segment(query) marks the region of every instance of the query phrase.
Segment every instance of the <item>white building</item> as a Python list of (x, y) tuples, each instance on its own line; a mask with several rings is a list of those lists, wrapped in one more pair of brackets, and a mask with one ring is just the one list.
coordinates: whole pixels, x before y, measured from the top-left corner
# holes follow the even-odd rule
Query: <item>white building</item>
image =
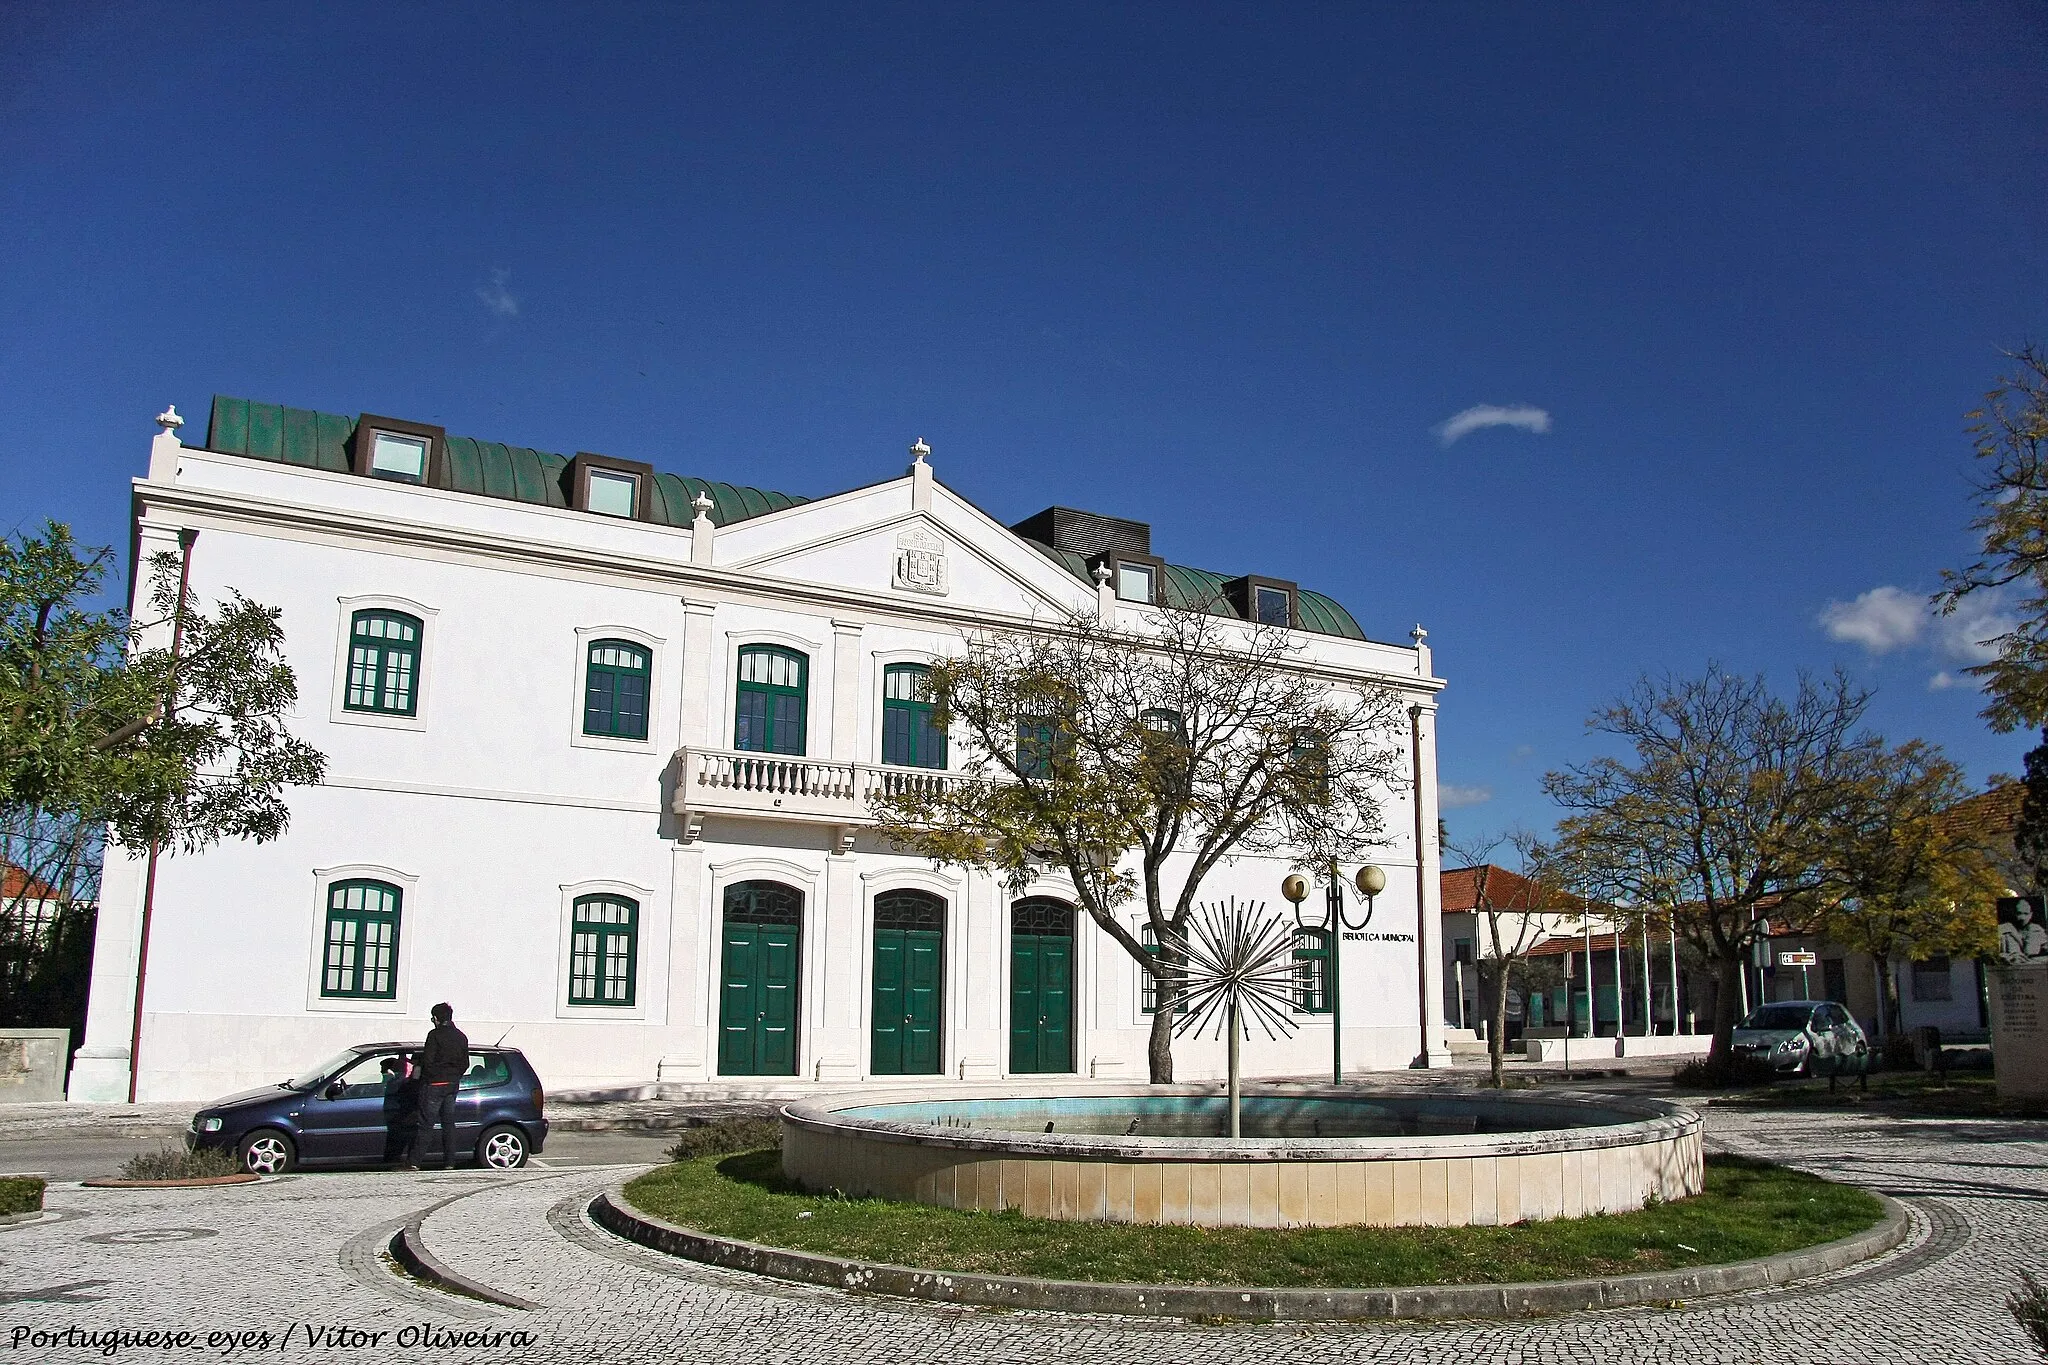
[[(1226, 579), (1152, 557), (1145, 525), (1051, 510), (1012, 530), (936, 480), (921, 445), (907, 474), (813, 501), (658, 473), (645, 463), (493, 445), (392, 418), (335, 416), (216, 397), (205, 448), (185, 446), (167, 425), (133, 491), (138, 561), (195, 529), (190, 578), (206, 600), (235, 587), (279, 608), (301, 695), (293, 730), (329, 756), (324, 785), (292, 791), (289, 833), (271, 844), (231, 843), (159, 864), (140, 1037), (139, 1098), (191, 1100), (277, 1079), (353, 1042), (423, 1035), (430, 1005), (448, 999), (472, 1038), (519, 1044), (553, 1090), (653, 1084), (766, 1092), (908, 1074), (978, 1081), (1041, 1072), (1143, 1079), (1147, 1026), (1139, 968), (1071, 907), (1064, 877), (1048, 875), (1024, 891), (889, 851), (865, 829), (868, 791), (918, 768), (936, 778), (948, 754), (916, 709), (914, 671), (980, 627), (1029, 624), (1071, 609), (1137, 613), (1225, 589), (1241, 613), (1264, 612), (1298, 628), (1301, 666), (1399, 689), (1412, 722), (1395, 736), (1410, 777), (1385, 807), (1387, 887), (1372, 926), (1341, 945), (1344, 1054), (1358, 1067), (1445, 1063), (1437, 946), (1435, 692), (1427, 649), (1367, 641), (1342, 606), (1279, 578)], [(144, 874), (141, 861), (112, 859), (105, 870), (87, 1038), (71, 1073), (73, 1099), (126, 1098)], [(1249, 1073), (1316, 1073), (1329, 1053), (1329, 1016), (1306, 1014), (1291, 1041), (1247, 1045)], [(1203, 896), (1278, 900), (1281, 860), (1248, 857), (1211, 875)], [(1180, 1040), (1175, 1055), (1183, 1079), (1221, 1074), (1222, 1044)], [(1231, 562), (1227, 518), (1189, 556)]]

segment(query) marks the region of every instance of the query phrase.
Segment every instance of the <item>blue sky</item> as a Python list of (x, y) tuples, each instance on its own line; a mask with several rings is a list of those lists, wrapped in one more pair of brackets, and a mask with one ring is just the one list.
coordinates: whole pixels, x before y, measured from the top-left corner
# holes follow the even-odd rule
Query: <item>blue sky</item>
[(1879, 692), (1870, 717), (1887, 735), (1937, 740), (1979, 779), (2018, 768), (2026, 737), (1989, 735), (1958, 676), (1977, 628), (1927, 620), (1922, 599), (1969, 552), (1970, 468), (1961, 422), (2016, 346), (2048, 334), (2048, 11), (2036, 4), (1231, 6), (384, 6), (15, 4), (0, 9), (0, 397), (0, 530), (60, 517), (99, 542), (125, 542), (128, 479), (167, 400), (199, 420), (214, 391), (345, 413), (381, 411), (493, 440), (646, 459), (665, 469), (815, 495), (894, 474), (920, 434), (942, 479), (1009, 521), (1056, 502), (1147, 520), (1169, 560), (1291, 578), (1343, 600), (1376, 639), (1425, 623), (1445, 678), (1440, 752), (1454, 836), (1551, 824), (1541, 773), (1596, 752), (1584, 719), (1643, 671), (1759, 670), (1789, 689), (1796, 669), (1842, 665)]

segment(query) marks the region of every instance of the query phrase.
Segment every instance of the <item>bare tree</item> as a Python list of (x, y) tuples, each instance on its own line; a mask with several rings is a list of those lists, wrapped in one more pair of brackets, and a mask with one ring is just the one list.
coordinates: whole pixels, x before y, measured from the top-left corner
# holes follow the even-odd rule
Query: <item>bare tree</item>
[[(1554, 851), (1523, 830), (1508, 834), (1496, 834), (1449, 845), (1446, 851), (1474, 872), (1475, 915), (1484, 935), (1475, 967), (1481, 977), (1481, 998), (1488, 1011), (1487, 1038), (1491, 1087), (1501, 1088), (1510, 991), (1517, 974), (1526, 979), (1529, 954), (1558, 928), (1578, 923), (1584, 904), (1566, 890), (1561, 860)], [(1518, 867), (1511, 870), (1493, 864), (1504, 846), (1513, 848)]]
[(1572, 814), (1559, 827), (1565, 853), (1592, 871), (1599, 893), (1620, 903), (1654, 908), (1669, 916), (1718, 972), (1710, 1065), (1725, 1067), (1739, 1010), (1742, 965), (1771, 932), (1800, 931), (1844, 891), (1842, 846), (1881, 821), (1888, 754), (1880, 738), (1858, 729), (1869, 697), (1838, 673), (1823, 682), (1802, 674), (1796, 695), (1787, 702), (1770, 693), (1761, 678), (1736, 677), (1712, 665), (1699, 679), (1642, 678), (1621, 698), (1593, 714), (1588, 728), (1623, 740), (1633, 759), (1606, 757), (1545, 777), (1545, 789)]
[[(1152, 1083), (1173, 1080), (1172, 1030), (1185, 980), (1189, 918), (1206, 877), (1223, 863), (1250, 854), (1284, 854), (1295, 868), (1325, 868), (1331, 860), (1356, 858), (1381, 840), (1381, 801), (1401, 773), (1399, 696), (1389, 688), (1334, 679), (1309, 665), (1289, 631), (1196, 610), (1157, 609), (1123, 626), (1078, 614), (1035, 629), (987, 631), (966, 638), (962, 655), (935, 664), (929, 678), (936, 723), (966, 740), (968, 782), (895, 784), (874, 799), (881, 831), (898, 845), (941, 863), (994, 872), (1017, 888), (1048, 866), (1065, 870), (1087, 915), (1153, 979), (1156, 1002), (1147, 1052)], [(1141, 898), (1156, 945), (1145, 944), (1114, 912)]]

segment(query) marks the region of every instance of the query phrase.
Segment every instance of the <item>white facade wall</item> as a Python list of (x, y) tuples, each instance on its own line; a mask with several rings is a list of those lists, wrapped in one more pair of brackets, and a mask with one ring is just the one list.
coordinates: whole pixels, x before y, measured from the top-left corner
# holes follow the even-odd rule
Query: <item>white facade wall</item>
[[(852, 822), (709, 811), (698, 824), (674, 813), (679, 748), (731, 749), (736, 652), (747, 643), (783, 644), (809, 656), (807, 755), (869, 765), (879, 760), (882, 668), (956, 651), (964, 631), (1096, 604), (1097, 595), (918, 469), (910, 476), (736, 524), (695, 547), (691, 531), (205, 453), (162, 435), (134, 495), (143, 554), (193, 527), (192, 586), (207, 601), (236, 588), (279, 609), (301, 697), (291, 727), (329, 757), (325, 784), (292, 792), (290, 831), (272, 844), (230, 843), (158, 866), (137, 1097), (194, 1100), (276, 1080), (352, 1042), (423, 1037), (431, 1004), (448, 999), (471, 1039), (518, 1044), (554, 1090), (680, 1082), (717, 1086), (721, 895), (736, 880), (772, 878), (803, 893), (797, 1070), (801, 1081), (855, 1082), (868, 1075), (873, 897), (896, 886), (930, 889), (946, 898), (943, 1076), (985, 1083), (1008, 1072), (1008, 891), (993, 880), (889, 852)], [(1392, 736), (1421, 785), (1389, 794), (1379, 863), (1390, 873), (1367, 936), (1343, 944), (1344, 1055), (1356, 1069), (1445, 1060), (1441, 1023), (1425, 1038), (1428, 992), (1442, 993), (1435, 927), (1434, 692), (1426, 651), (1305, 634), (1302, 660), (1332, 679), (1392, 682), (1423, 713)], [(144, 863), (112, 857), (105, 873), (87, 1038), (73, 1071), (73, 1099), (125, 1099)], [(404, 890), (396, 997), (388, 1002), (323, 998), (320, 977), (327, 883), (350, 875), (390, 882)], [(1077, 1074), (1143, 1078), (1148, 1021), (1139, 1010), (1140, 971), (1110, 939), (1076, 916), (1074, 1054)], [(345, 712), (341, 699), (351, 612), (390, 605), (425, 620), (418, 714), (409, 720)], [(574, 897), (602, 890), (639, 902), (637, 994), (631, 1009), (568, 1005), (568, 918)], [(654, 655), (647, 741), (594, 740), (581, 734), (582, 662), (590, 639), (634, 639)], [(945, 542), (950, 584), (942, 597), (892, 587), (896, 537), (914, 527)], [(1315, 1073), (1328, 1063), (1328, 1020), (1309, 1016), (1291, 1041), (1248, 1044), (1248, 1073)], [(1246, 858), (1210, 876), (1203, 897), (1279, 901), (1283, 859)], [(1223, 1044), (1184, 1038), (1175, 1048), (1182, 1080), (1221, 1074)], [(1062, 877), (1029, 890), (1064, 897)], [(1229, 562), (1229, 546), (1188, 556)]]

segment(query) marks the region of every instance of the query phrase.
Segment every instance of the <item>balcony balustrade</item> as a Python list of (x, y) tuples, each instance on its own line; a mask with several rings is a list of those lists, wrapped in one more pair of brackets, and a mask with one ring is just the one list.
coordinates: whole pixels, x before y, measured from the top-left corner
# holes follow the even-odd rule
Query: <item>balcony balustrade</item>
[(934, 791), (974, 779), (965, 774), (941, 770), (833, 761), (792, 755), (685, 747), (677, 752), (677, 784), (672, 807), (680, 819), (682, 842), (694, 842), (706, 815), (775, 819), (837, 826), (842, 849), (850, 847), (856, 829), (874, 822), (869, 805), (870, 797), (914, 790)]

